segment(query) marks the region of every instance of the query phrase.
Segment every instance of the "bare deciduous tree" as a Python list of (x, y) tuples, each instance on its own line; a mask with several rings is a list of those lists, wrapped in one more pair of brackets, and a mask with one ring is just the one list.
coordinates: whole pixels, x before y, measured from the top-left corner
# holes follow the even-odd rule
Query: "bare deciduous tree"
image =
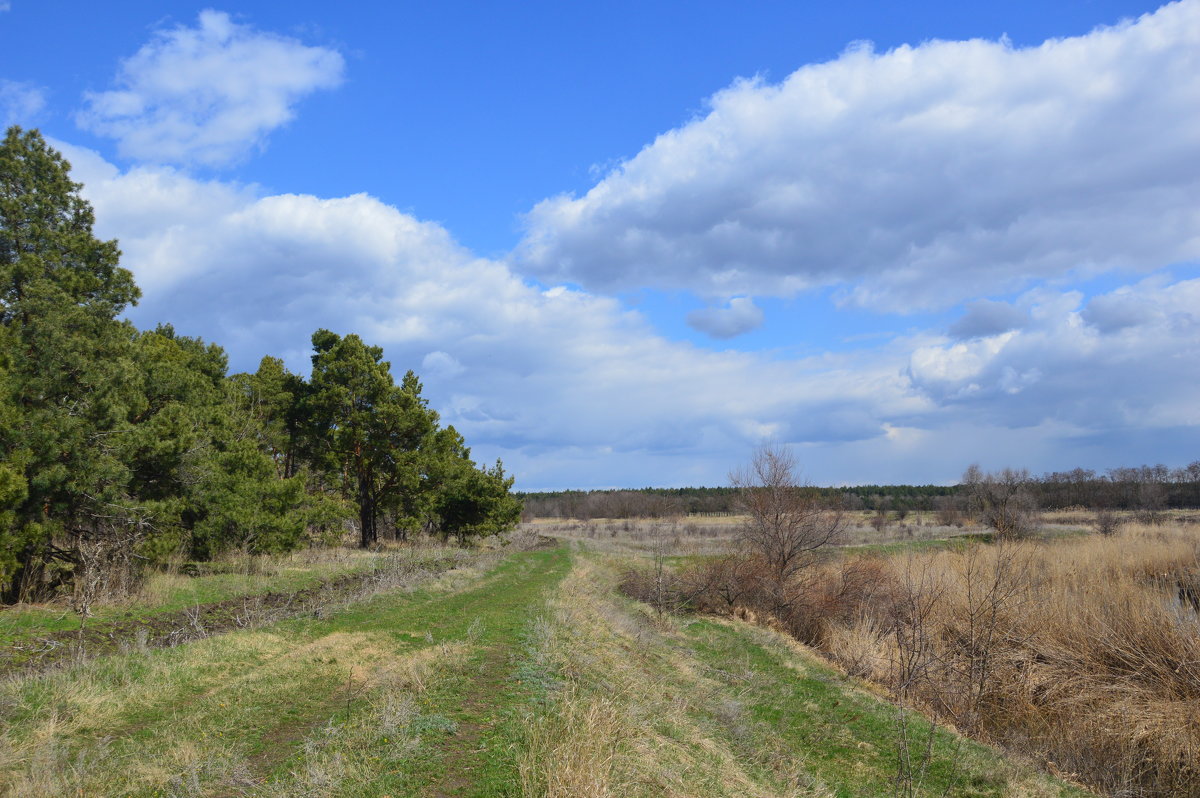
[(731, 484), (737, 489), (740, 508), (748, 517), (739, 529), (740, 539), (761, 561), (779, 602), (785, 603), (786, 588), (810, 562), (814, 551), (834, 541), (842, 530), (844, 521), (841, 511), (822, 503), (817, 493), (799, 481), (797, 464), (793, 454), (785, 448), (767, 445), (757, 449), (748, 466), (730, 474)]
[(959, 527), (963, 526), (962, 505), (960, 498), (956, 496), (938, 496), (933, 499), (933, 505), (936, 516), (937, 523), (943, 526), (954, 526)]
[(1164, 521), (1164, 510), (1167, 504), (1167, 495), (1164, 486), (1161, 482), (1147, 482), (1138, 483), (1137, 496), (1138, 508), (1137, 519), (1143, 523), (1157, 525)]
[(977, 464), (971, 464), (963, 475), (963, 482), (970, 506), (982, 523), (993, 529), (998, 537), (1012, 539), (1027, 537), (1038, 531), (1039, 521), (1036, 502), (1029, 488), (1031, 480), (1028, 470), (1006, 468), (994, 473), (984, 473)]

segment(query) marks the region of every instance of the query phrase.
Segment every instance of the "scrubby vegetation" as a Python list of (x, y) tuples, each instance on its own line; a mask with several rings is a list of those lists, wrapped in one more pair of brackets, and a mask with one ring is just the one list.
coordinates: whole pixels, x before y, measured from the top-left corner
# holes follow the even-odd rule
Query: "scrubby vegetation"
[[(1120, 523), (1110, 510), (1093, 517), (1099, 535), (1036, 536), (1042, 522), (1016, 471), (992, 475), (968, 471), (974, 519), (991, 533), (982, 541), (935, 549), (869, 551), (828, 548), (845, 516), (788, 479), (775, 450), (763, 450), (755, 460), (756, 479), (744, 482), (746, 516), (736, 533), (733, 553), (683, 561), (671, 569), (660, 562), (627, 571), (623, 590), (665, 611), (687, 610), (754, 619), (812, 647), (848, 673), (887, 688), (894, 699), (940, 722), (1082, 780), (1112, 796), (1196, 796), (1200, 783), (1200, 626), (1200, 528), (1193, 522)], [(899, 727), (908, 762), (927, 765), (932, 754)]]
[[(1200, 508), (1200, 460), (1174, 469), (1161, 464), (1112, 468), (1103, 473), (1081, 468), (1032, 476), (1025, 470), (1013, 470), (1009, 477), (1017, 479), (1024, 494), (1043, 510), (1083, 508), (1131, 511), (1150, 521), (1169, 509)], [(704, 516), (733, 516), (739, 514), (739, 493), (735, 487), (686, 487), (543, 492), (519, 493), (525, 503), (525, 520), (540, 518), (585, 520), (602, 519), (667, 518), (683, 515)], [(958, 485), (860, 485), (844, 487), (808, 487), (824, 501), (837, 503), (846, 511), (873, 513), (881, 517), (902, 519), (911, 512), (938, 512), (949, 524), (962, 517), (971, 501), (972, 486), (966, 474)], [(991, 475), (993, 479), (1001, 478), (1001, 473)]]

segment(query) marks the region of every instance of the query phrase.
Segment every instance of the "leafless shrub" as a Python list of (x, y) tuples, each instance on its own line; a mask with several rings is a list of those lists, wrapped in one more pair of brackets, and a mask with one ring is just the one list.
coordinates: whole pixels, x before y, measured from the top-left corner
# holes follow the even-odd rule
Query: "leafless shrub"
[(1137, 520), (1142, 523), (1156, 525), (1163, 523), (1166, 517), (1165, 511), (1166, 505), (1166, 490), (1160, 482), (1140, 482), (1137, 487), (1137, 501), (1138, 505)]
[(993, 529), (998, 537), (1013, 539), (1026, 538), (1036, 533), (1040, 526), (1036, 502), (1029, 488), (1031, 478), (1027, 470), (1006, 468), (994, 473), (984, 473), (977, 464), (972, 464), (962, 478), (970, 506), (983, 524)]
[(869, 522), (876, 532), (882, 533), (888, 526), (890, 522), (887, 511), (883, 508), (879, 507)]
[(547, 539), (535, 531), (526, 527), (519, 527), (516, 531), (511, 534), (508, 539), (508, 544), (511, 549), (518, 551), (531, 551), (542, 547), (547, 544)]
[(771, 611), (782, 611), (788, 607), (792, 581), (799, 573), (814, 564), (813, 554), (819, 549), (836, 541), (844, 526), (844, 517), (839, 509), (824, 505), (817, 494), (799, 481), (796, 459), (789, 450), (776, 446), (763, 446), (756, 451), (748, 467), (730, 474), (731, 484), (737, 489), (740, 509), (748, 516), (739, 529), (739, 540), (761, 561), (764, 572), (760, 587), (761, 592), (773, 594)]
[(933, 764), (938, 724), (932, 720), (924, 728), (917, 722), (920, 699), (936, 681), (934, 675), (940, 668), (941, 658), (934, 634), (933, 620), (944, 598), (945, 588), (937, 576), (926, 567), (913, 568), (911, 562), (895, 599), (892, 629), (894, 659), (892, 669), (893, 687), (899, 703), (896, 715), (897, 748), (896, 795), (902, 798), (914, 798), (921, 793), (930, 768)]
[(85, 618), (90, 616), (93, 604), (123, 598), (135, 593), (143, 577), (142, 562), (134, 552), (144, 533), (144, 525), (131, 522), (125, 526), (118, 526), (93, 534), (79, 534), (73, 542), (75, 565), (72, 583), (71, 608)]
[[(1198, 567), (1197, 530), (1134, 526), (1118, 539), (1098, 536), (1046, 545), (1014, 542), (915, 556), (907, 562), (883, 561), (900, 579), (901, 590), (872, 600), (892, 604), (890, 621), (874, 606), (848, 625), (834, 626), (827, 650), (851, 672), (881, 681), (905, 702), (942, 722), (1071, 772), (1106, 794), (1166, 798), (1195, 798), (1200, 780), (1200, 718), (1193, 709), (1200, 698), (1200, 623), (1193, 602)], [(927, 741), (923, 726), (909, 725), (900, 744), (907, 747), (899, 793), (920, 782)]]
[(778, 619), (792, 636), (809, 645), (822, 649), (827, 648), (831, 631), (834, 627), (850, 625), (857, 619), (882, 611), (886, 612), (894, 603), (895, 581), (888, 569), (880, 561), (870, 558), (854, 558), (824, 564), (814, 568), (793, 583), (791, 602), (786, 612), (778, 615)]
[(1098, 533), (1105, 536), (1112, 536), (1118, 533), (1123, 525), (1119, 516), (1111, 510), (1106, 509), (1098, 511), (1092, 522), (1093, 526)]
[(681, 575), (681, 579), (692, 588), (697, 608), (702, 611), (728, 614), (747, 597), (753, 588), (758, 564), (751, 558), (736, 553), (717, 557), (689, 568)]
[(953, 496), (937, 496), (932, 500), (938, 523), (943, 526), (963, 527), (964, 523), (962, 503), (959, 497)]

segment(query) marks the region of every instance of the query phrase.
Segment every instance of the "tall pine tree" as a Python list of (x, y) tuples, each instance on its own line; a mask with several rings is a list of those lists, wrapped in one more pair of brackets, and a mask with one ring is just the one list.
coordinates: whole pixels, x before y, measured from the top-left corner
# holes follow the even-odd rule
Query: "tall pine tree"
[(312, 337), (314, 350), (309, 400), (311, 425), (310, 430), (314, 458), (359, 508), (360, 546), (367, 547), (378, 541), (378, 523), (381, 512), (396, 503), (397, 497), (420, 488), (420, 450), (435, 428), (436, 418), (413, 390), (395, 384), (381, 348), (364, 344), (357, 335), (339, 336), (327, 330), (318, 330)]
[(141, 403), (132, 347), (136, 331), (115, 317), (139, 295), (130, 272), (120, 267), (116, 241), (101, 241), (92, 234), (93, 212), (69, 176), (69, 164), (35, 132), (12, 127), (0, 147), (0, 315), (7, 362), (6, 400), (15, 410), (15, 420), (0, 431), (0, 459), (21, 459), (26, 490), (3, 534), (3, 548), (12, 553), (4, 591), (7, 599), (38, 595), (71, 578), (84, 600), (98, 581), (105, 561), (128, 561), (135, 545), (153, 529), (151, 513), (129, 494), (130, 471), (126, 459), (131, 410)]

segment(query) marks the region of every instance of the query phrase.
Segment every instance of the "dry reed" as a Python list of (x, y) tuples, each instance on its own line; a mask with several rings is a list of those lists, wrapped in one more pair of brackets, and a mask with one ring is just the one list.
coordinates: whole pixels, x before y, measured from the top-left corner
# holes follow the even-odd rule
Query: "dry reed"
[[(1129, 525), (1120, 534), (1041, 543), (1014, 543), (894, 558), (879, 579), (894, 586), (890, 591), (875, 586), (873, 600), (850, 622), (832, 617), (819, 644), (849, 671), (918, 697), (927, 710), (968, 732), (1046, 762), (1058, 772), (1073, 775), (1114, 796), (1200, 796), (1200, 624), (1195, 599), (1200, 569), (1200, 527), (1180, 525), (1164, 526)], [(913, 676), (912, 651), (924, 658)]]

